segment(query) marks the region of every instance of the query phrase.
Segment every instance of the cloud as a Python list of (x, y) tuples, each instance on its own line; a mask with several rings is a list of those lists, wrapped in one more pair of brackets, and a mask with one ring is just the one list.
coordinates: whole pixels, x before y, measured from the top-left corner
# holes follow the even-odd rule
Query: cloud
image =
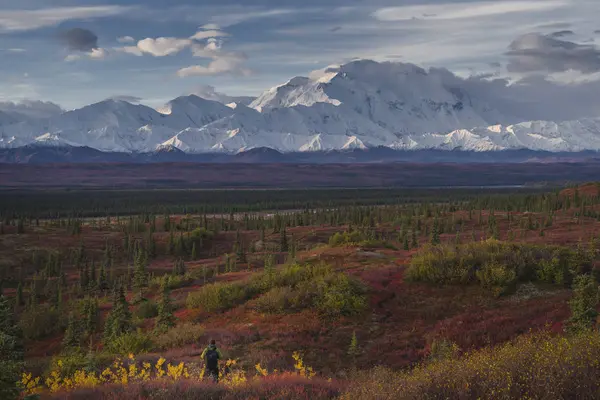
[(226, 104), (233, 102), (240, 103), (246, 105), (250, 104), (255, 98), (250, 96), (230, 96), (224, 93), (218, 92), (214, 86), (208, 85), (197, 85), (190, 91), (185, 94), (195, 95), (202, 98), (209, 100), (216, 101)]
[(126, 101), (124, 102), (135, 103), (140, 103), (143, 99), (140, 97), (129, 95), (116, 95), (108, 98), (107, 100)]
[(9, 32), (33, 30), (46, 27), (56, 26), (65, 21), (74, 20), (98, 18), (119, 15), (131, 10), (131, 7), (112, 5), (97, 5), (99, 6), (79, 7), (61, 7), (31, 10), (0, 10), (0, 31)]
[(177, 71), (178, 77), (206, 76), (228, 74), (247, 76), (251, 74), (250, 70), (246, 69), (242, 66), (244, 59), (237, 57), (233, 57), (223, 56), (225, 57), (214, 58), (207, 66), (199, 65), (191, 66), (183, 68)]
[(190, 39), (184, 39), (169, 37), (160, 37), (155, 39), (151, 38), (147, 38), (139, 41), (137, 44), (137, 49), (143, 53), (146, 53), (156, 57), (162, 57), (176, 54), (188, 47), (193, 43)]
[(87, 29), (79, 28), (74, 28), (69, 30), (61, 32), (59, 35), (60, 40), (66, 45), (69, 50), (74, 51), (89, 52), (93, 50), (98, 48), (98, 38), (96, 34), (91, 31)]
[(134, 43), (135, 41), (135, 39), (133, 37), (129, 36), (121, 36), (123, 37), (118, 37), (117, 40), (120, 43), (126, 44), (127, 43)]
[(197, 40), (201, 40), (211, 38), (222, 37), (231, 36), (227, 33), (219, 30), (200, 30), (189, 39)]
[(551, 23), (539, 25), (538, 28), (543, 29), (567, 29), (571, 27), (572, 25), (571, 23), (563, 22), (554, 22), (556, 23)]
[(108, 54), (107, 50), (106, 50), (102, 48), (95, 48), (97, 49), (92, 49), (92, 51), (88, 53), (88, 56), (93, 59), (104, 59)]
[(253, 11), (250, 9), (243, 12), (235, 13), (237, 12), (232, 12), (221, 15), (213, 16), (211, 19), (212, 23), (207, 26), (216, 26), (227, 27), (251, 20), (266, 18), (279, 17), (286, 15), (294, 14), (298, 12), (298, 10), (292, 9), (273, 9), (257, 10)]
[(576, 33), (574, 31), (570, 30), (563, 30), (555, 32), (554, 32), (549, 35), (550, 37), (557, 38), (568, 36), (572, 36)]
[(221, 29), (219, 25), (217, 24), (206, 24), (202, 26), (201, 25), (201, 29), (206, 30), (219, 30)]
[(565, 1), (547, 1), (543, 2), (535, 1), (505, 1), (501, 2), (483, 1), (484, 2), (462, 3), (452, 3), (389, 7), (382, 8), (375, 11), (372, 16), (380, 21), (404, 21), (422, 17), (428, 20), (447, 20), (477, 18), (516, 13), (540, 11), (557, 8), (568, 5)]
[(572, 70), (587, 74), (600, 71), (600, 51), (595, 45), (583, 45), (568, 41), (558, 39), (537, 33), (531, 33), (520, 36), (511, 43), (506, 54), (509, 58), (508, 71), (518, 73), (545, 72), (562, 72)]

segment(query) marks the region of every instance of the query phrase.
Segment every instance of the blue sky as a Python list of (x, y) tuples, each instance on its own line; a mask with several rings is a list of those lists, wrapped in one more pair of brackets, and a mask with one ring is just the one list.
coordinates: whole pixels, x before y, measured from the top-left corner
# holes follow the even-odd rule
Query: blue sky
[(313, 70), (359, 58), (416, 63), (426, 67), (445, 67), (462, 76), (487, 73), (516, 80), (535, 75), (566, 82), (600, 78), (600, 53), (596, 45), (600, 43), (600, 2), (596, 0), (505, 0), (488, 1), (334, 0), (162, 0), (0, 0), (0, 101), (38, 99), (56, 102), (66, 108), (73, 108), (115, 96), (130, 96), (155, 107), (179, 95), (206, 91), (208, 86), (232, 95), (255, 95), (296, 75), (307, 75)]

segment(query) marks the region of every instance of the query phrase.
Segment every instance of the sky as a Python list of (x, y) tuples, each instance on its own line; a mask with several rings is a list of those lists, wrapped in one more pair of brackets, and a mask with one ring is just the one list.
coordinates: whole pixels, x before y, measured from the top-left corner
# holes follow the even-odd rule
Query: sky
[(541, 79), (569, 84), (600, 81), (600, 0), (498, 0), (492, 1), (412, 0), (64, 0), (0, 0), (0, 101), (42, 100), (54, 102), (68, 109), (116, 97), (157, 107), (179, 95), (222, 93), (254, 96), (297, 75), (308, 76), (311, 71), (359, 58), (413, 63), (426, 67), (444, 67), (460, 76), (479, 75), (507, 78), (512, 81)]

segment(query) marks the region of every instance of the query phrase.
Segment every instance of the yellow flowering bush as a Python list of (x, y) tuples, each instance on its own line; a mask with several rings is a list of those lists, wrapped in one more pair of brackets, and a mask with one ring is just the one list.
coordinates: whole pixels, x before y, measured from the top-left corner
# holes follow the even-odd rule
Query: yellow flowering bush
[[(52, 393), (70, 391), (81, 388), (93, 388), (101, 385), (112, 384), (125, 386), (135, 383), (142, 383), (157, 380), (167, 379), (172, 381), (189, 380), (203, 381), (206, 373), (205, 365), (200, 370), (196, 364), (186, 365), (183, 361), (176, 364), (168, 363), (166, 359), (161, 357), (153, 364), (146, 362), (138, 362), (133, 354), (129, 354), (125, 359), (118, 358), (114, 360), (112, 364), (99, 373), (78, 369), (71, 373), (65, 368), (62, 360), (58, 359), (45, 379), (41, 377), (33, 377), (31, 373), (24, 373), (18, 385), (25, 394), (34, 394), (48, 391)], [(248, 380), (246, 373), (240, 366), (238, 359), (228, 359), (220, 372), (220, 382), (227, 387), (232, 388), (244, 385)], [(295, 362), (294, 366), (296, 374), (308, 379), (316, 375), (312, 368), (306, 365), (299, 352), (294, 352), (292, 356)], [(255, 367), (258, 377), (265, 377), (269, 375), (267, 369), (258, 364)], [(277, 375), (277, 370), (273, 371)]]

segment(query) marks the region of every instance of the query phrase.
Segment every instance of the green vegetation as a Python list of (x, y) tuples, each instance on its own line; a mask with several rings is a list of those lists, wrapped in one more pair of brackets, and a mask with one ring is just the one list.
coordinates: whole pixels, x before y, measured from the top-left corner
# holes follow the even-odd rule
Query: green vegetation
[(18, 398), (18, 392), (16, 384), (19, 379), (22, 368), (23, 354), (23, 347), (20, 329), (17, 325), (11, 307), (11, 305), (6, 297), (0, 295), (0, 398), (9, 400)]
[(512, 290), (518, 282), (542, 282), (561, 285), (570, 285), (576, 275), (591, 272), (593, 256), (581, 248), (574, 250), (567, 247), (510, 243), (493, 240), (483, 242), (474, 242), (456, 246), (444, 245), (427, 247), (419, 251), (412, 259), (406, 275), (409, 280), (441, 284), (462, 284), (466, 285), (476, 283), (494, 290), (500, 294)]
[(249, 280), (245, 282), (221, 283), (210, 284), (189, 295), (187, 299), (187, 308), (200, 308), (204, 311), (209, 312), (226, 310), (241, 304), (258, 295), (265, 293), (254, 303), (258, 311), (270, 313), (290, 312), (307, 308), (314, 308), (320, 311), (323, 316), (334, 317), (345, 315), (352, 315), (360, 312), (366, 307), (365, 290), (360, 283), (344, 274), (334, 272), (328, 265), (303, 265), (293, 264), (280, 270), (268, 269), (264, 272), (255, 275)]

